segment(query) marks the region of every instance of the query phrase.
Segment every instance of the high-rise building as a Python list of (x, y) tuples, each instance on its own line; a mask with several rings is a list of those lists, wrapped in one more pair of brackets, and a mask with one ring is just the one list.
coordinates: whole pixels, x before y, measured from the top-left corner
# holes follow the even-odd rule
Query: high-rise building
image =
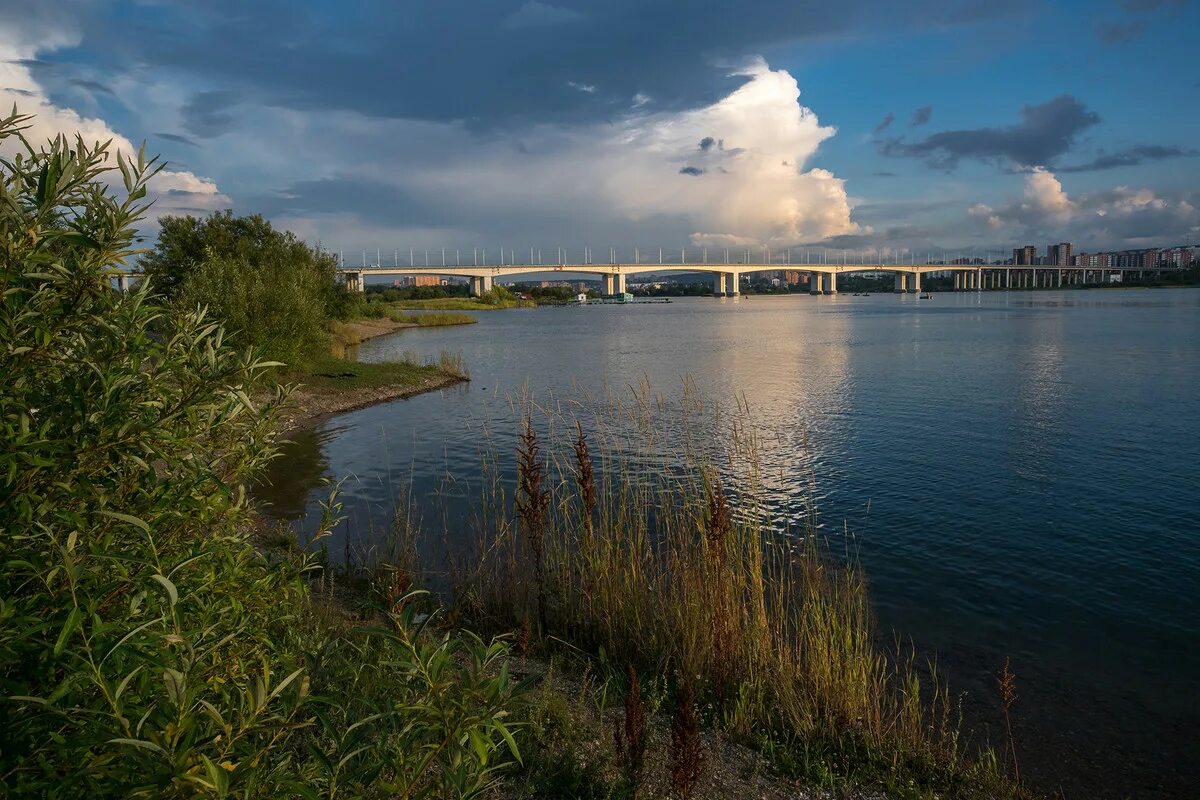
[(1066, 266), (1071, 264), (1071, 257), (1072, 247), (1071, 243), (1060, 243), (1047, 246), (1047, 265), (1055, 265)]
[(1013, 250), (1013, 265), (1031, 265), (1035, 264), (1036, 256), (1036, 247), (1032, 245), (1027, 245)]
[(413, 286), (437, 286), (442, 285), (442, 282), (438, 275), (417, 275), (413, 276), (414, 282)]

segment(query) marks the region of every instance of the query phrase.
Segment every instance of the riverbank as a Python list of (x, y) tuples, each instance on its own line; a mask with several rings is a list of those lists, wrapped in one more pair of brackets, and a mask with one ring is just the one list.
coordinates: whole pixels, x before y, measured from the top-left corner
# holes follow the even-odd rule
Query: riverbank
[(537, 306), (535, 302), (519, 299), (500, 299), (489, 301), (471, 297), (447, 297), (431, 299), (388, 301), (390, 307), (401, 310), (450, 311), (482, 311), (532, 307)]
[(332, 357), (320, 360), (307, 370), (287, 376), (298, 385), (289, 398), (281, 419), (282, 429), (287, 430), (310, 426), (332, 415), (398, 399), (407, 399), (420, 394), (469, 381), (470, 377), (460, 358), (443, 352), (437, 362), (419, 363), (412, 359), (397, 362), (367, 363)]

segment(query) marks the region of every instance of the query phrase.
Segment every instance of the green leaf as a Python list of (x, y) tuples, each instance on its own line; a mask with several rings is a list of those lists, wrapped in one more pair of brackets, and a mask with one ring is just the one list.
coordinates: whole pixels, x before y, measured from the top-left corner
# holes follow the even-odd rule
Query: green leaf
[(498, 720), (494, 720), (492, 724), (501, 734), (505, 740), (512, 755), (517, 759), (518, 763), (524, 763), (520, 754), (516, 741), (506, 726)]
[(115, 744), (120, 744), (138, 747), (156, 752), (165, 756), (167, 753), (161, 746), (151, 741), (128, 738), (114, 738), (107, 741), (108, 743)]
[(113, 518), (127, 523), (139, 528), (144, 532), (149, 533), (150, 531), (149, 525), (144, 521), (136, 517), (118, 512), (109, 511), (101, 509), (100, 513), (105, 516)]
[(83, 617), (83, 611), (79, 606), (75, 606), (71, 611), (61, 631), (54, 648), (54, 654), (59, 655), (65, 647), (67, 641), (79, 626)]
[(178, 592), (173, 582), (168, 578), (161, 574), (151, 575), (151, 579), (159, 583), (165, 590), (168, 596), (170, 604), (172, 607), (178, 603)]

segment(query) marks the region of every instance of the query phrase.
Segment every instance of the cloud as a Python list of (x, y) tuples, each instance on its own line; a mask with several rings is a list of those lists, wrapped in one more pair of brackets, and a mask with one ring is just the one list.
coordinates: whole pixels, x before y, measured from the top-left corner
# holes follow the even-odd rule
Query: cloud
[(165, 132), (155, 132), (153, 136), (170, 141), (194, 147), (199, 147), (198, 143), (192, 139), (183, 135)]
[(889, 112), (876, 126), (873, 130), (873, 135), (877, 135), (888, 129), (895, 120), (894, 114)]
[[(31, 57), (41, 49), (70, 44), (62, 39), (61, 31), (52, 32), (38, 40), (39, 30), (29, 30), (19, 42), (7, 41), (0, 32), (0, 86), (0, 107), (10, 108), (15, 105), (20, 113), (34, 116), (24, 133), (25, 138), (36, 146), (61, 134), (73, 138), (77, 133), (87, 142), (111, 141), (109, 152), (113, 155), (118, 152), (128, 155), (136, 153), (138, 148), (127, 138), (112, 128), (102, 119), (82, 115), (72, 108), (57, 105), (50, 100), (41, 84), (35, 78), (30, 63), (37, 60)], [(147, 225), (152, 226), (159, 215), (184, 211), (205, 212), (229, 206), (232, 202), (229, 197), (220, 192), (214, 182), (187, 171), (165, 169), (150, 180), (149, 196), (155, 200)], [(109, 176), (113, 182), (120, 182), (120, 176)]]
[(1123, 185), (1074, 197), (1069, 195), (1056, 175), (1044, 169), (1034, 169), (1025, 176), (1024, 198), (996, 208), (983, 203), (972, 204), (967, 211), (968, 218), (995, 232), (1004, 232), (1008, 237), (1065, 239), (1077, 242), (1077, 249), (1140, 247), (1179, 241), (1200, 231), (1200, 212), (1188, 196), (1165, 197), (1147, 188), (1133, 188)]
[[(81, 52), (102, 75), (118, 75), (136, 71), (213, 89), (237, 85), (244, 103), (306, 112), (355, 112), (370, 118), (461, 122), (477, 130), (552, 122), (598, 122), (640, 95), (651, 97), (665, 109), (678, 111), (710, 106), (746, 80), (727, 68), (756, 53), (771, 52), (792, 43), (877, 33), (940, 30), (1007, 16), (1028, 6), (1028, 0), (913, 0), (901, 6), (879, 0), (757, 0), (747, 3), (680, 4), (679, 0), (611, 0), (602, 4), (583, 0), (493, 0), (469, 5), (419, 0), (399, 10), (386, 0), (367, 0), (346, 4), (297, 4), (288, 0), (209, 0), (205, 3), (139, 2), (136, 13), (145, 35), (131, 34), (128, 7), (82, 0), (40, 0), (35, 4), (48, 19), (68, 20), (87, 36)], [(566, 78), (597, 88), (595, 93), (573, 91)]]
[(70, 80), (70, 84), (79, 88), (94, 92), (109, 94), (113, 94), (112, 89), (107, 85), (98, 81), (87, 79), (75, 78)]
[(1113, 44), (1130, 41), (1140, 35), (1144, 28), (1144, 24), (1139, 20), (1124, 22), (1112, 22), (1101, 20), (1096, 23), (1096, 33), (1101, 42), (1108, 44)]
[(595, 85), (579, 83), (574, 81), (568, 81), (568, 86), (575, 89), (589, 94), (593, 94), (597, 91), (597, 87)]
[(1060, 167), (1056, 170), (1061, 173), (1073, 173), (1104, 170), (1138, 165), (1149, 162), (1184, 157), (1193, 157), (1200, 155), (1200, 151), (1172, 146), (1142, 145), (1111, 153), (1102, 153), (1091, 161), (1085, 163)]
[(211, 138), (221, 135), (233, 127), (235, 119), (232, 109), (238, 102), (238, 94), (230, 89), (197, 92), (180, 110), (185, 127), (196, 136), (203, 138)]
[[(793, 76), (757, 60), (738, 71), (745, 82), (724, 98), (696, 110), (640, 110), (598, 125), (533, 125), (517, 133), (480, 137), (460, 126), (407, 121), (364, 127), (361, 119), (342, 117), (329, 120), (326, 135), (370, 156), (370, 161), (332, 175), (294, 184), (285, 192), (259, 198), (251, 204), (276, 218), (285, 219), (329, 243), (354, 247), (347, 219), (357, 219), (358, 236), (390, 229), (390, 236), (433, 245), (536, 241), (550, 229), (565, 241), (628, 243), (689, 240), (698, 245), (785, 243), (859, 232), (843, 182), (829, 171), (805, 167), (834, 129), (820, 124), (815, 113), (799, 104), (799, 89)], [(404, 149), (387, 145), (404, 140)]]
[(585, 15), (572, 9), (551, 5), (533, 0), (529, 0), (502, 21), (502, 27), (510, 29), (557, 26), (581, 21), (585, 19)]
[(881, 154), (893, 157), (909, 157), (923, 160), (931, 167), (950, 170), (956, 168), (962, 159), (972, 159), (985, 162), (1023, 166), (1046, 166), (1070, 149), (1083, 131), (1100, 122), (1100, 117), (1069, 95), (1062, 95), (1045, 103), (1023, 107), (1017, 124), (1006, 127), (945, 131), (914, 141), (896, 137), (883, 140), (878, 143)]
[(910, 127), (917, 127), (928, 123), (931, 118), (933, 109), (933, 105), (926, 105), (915, 110), (910, 121)]

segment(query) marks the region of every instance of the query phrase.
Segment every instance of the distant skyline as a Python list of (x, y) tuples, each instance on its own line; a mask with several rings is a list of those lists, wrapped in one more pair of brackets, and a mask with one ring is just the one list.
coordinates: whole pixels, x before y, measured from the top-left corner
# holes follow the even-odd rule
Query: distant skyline
[(31, 139), (75, 131), (129, 148), (143, 140), (171, 163), (155, 183), (158, 213), (258, 212), (311, 241), (348, 253), (401, 248), (567, 246), (818, 247), (930, 251), (1074, 242), (1077, 251), (1171, 245), (1200, 239), (1200, 65), (1193, 42), (1200, 12), (1190, 0), (1109, 0), (1087, 3), (1026, 0), (772, 1), (701, 5), (667, 0), (452, 2), (245, 2), (0, 0), (0, 104), (38, 115)]

